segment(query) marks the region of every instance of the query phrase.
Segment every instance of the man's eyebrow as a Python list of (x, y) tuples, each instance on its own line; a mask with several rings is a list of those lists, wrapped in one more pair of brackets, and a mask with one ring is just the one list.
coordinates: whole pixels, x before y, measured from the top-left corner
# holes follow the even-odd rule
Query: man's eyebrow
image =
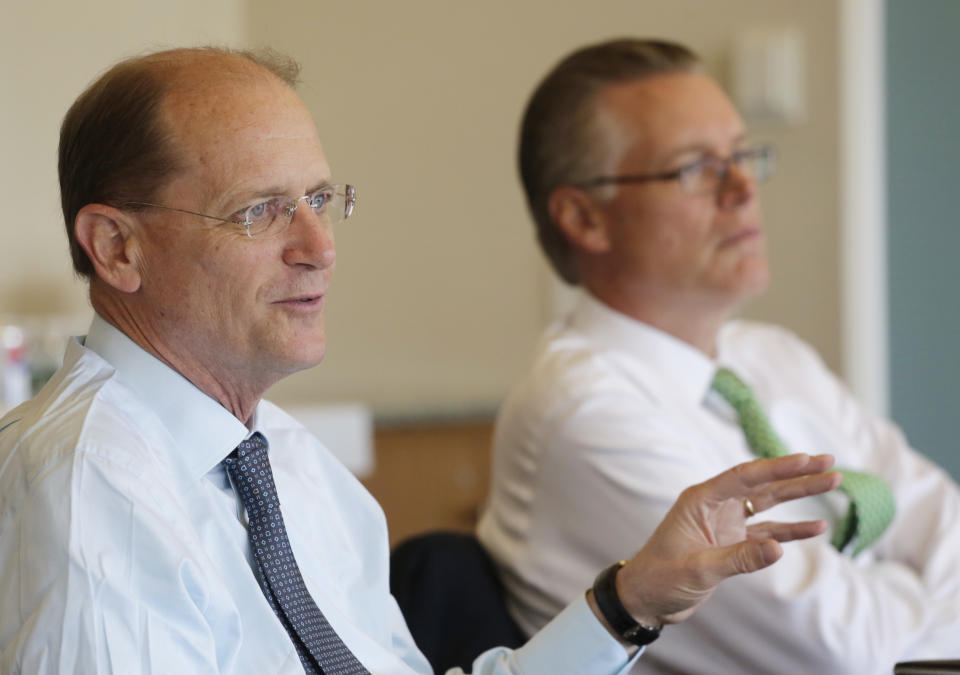
[(277, 197), (286, 194), (286, 190), (279, 186), (270, 186), (272, 187), (262, 188), (248, 192), (244, 192), (238, 196), (238, 202), (242, 203), (246, 203), (250, 201), (265, 198)]
[[(278, 185), (252, 191), (245, 194), (243, 198), (243, 202), (260, 199), (284, 196), (289, 195), (289, 190)], [(308, 188), (306, 194), (311, 194), (321, 189), (328, 187), (332, 184), (330, 178), (319, 180), (313, 187)]]
[[(701, 153), (706, 155), (713, 154), (713, 148), (706, 143), (697, 141), (690, 143), (672, 150), (661, 159), (660, 163), (666, 165), (676, 160), (677, 158), (690, 153)], [(742, 146), (749, 138), (748, 131), (744, 131), (737, 134), (732, 140), (732, 146), (736, 149), (738, 146)]]
[(329, 187), (333, 184), (330, 178), (326, 178), (317, 183), (313, 187), (308, 189), (307, 194), (311, 194), (325, 188)]

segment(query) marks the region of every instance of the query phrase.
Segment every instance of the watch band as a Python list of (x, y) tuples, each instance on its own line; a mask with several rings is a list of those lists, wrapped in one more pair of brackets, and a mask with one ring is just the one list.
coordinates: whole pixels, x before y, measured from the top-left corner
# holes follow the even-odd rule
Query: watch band
[(636, 621), (624, 607), (617, 594), (615, 582), (617, 574), (627, 561), (621, 560), (600, 572), (594, 581), (593, 590), (595, 599), (602, 614), (615, 633), (626, 641), (639, 646), (644, 646), (659, 638), (661, 627), (646, 626)]

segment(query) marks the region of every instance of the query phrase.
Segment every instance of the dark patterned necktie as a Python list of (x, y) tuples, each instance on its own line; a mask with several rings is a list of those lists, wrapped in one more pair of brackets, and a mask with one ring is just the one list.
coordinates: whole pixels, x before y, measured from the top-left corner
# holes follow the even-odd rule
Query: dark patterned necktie
[[(881, 536), (894, 517), (895, 501), (889, 486), (884, 480), (871, 474), (844, 469), (837, 469), (843, 476), (843, 482), (838, 489), (850, 499), (850, 509), (835, 530), (832, 544), (842, 552), (851, 542), (855, 542), (852, 555), (856, 556)], [(736, 374), (725, 368), (719, 368), (711, 385), (737, 412), (744, 435), (751, 450), (759, 457), (778, 457), (790, 453), (770, 423), (764, 411), (747, 385), (742, 382)]]
[(238, 446), (223, 462), (235, 485), (248, 516), (248, 536), (260, 574), (262, 589), (271, 607), (289, 634), (307, 674), (344, 675), (369, 674), (335, 632), (309, 594), (295, 560), (284, 525), (268, 456), (268, 446), (265, 438), (258, 431)]

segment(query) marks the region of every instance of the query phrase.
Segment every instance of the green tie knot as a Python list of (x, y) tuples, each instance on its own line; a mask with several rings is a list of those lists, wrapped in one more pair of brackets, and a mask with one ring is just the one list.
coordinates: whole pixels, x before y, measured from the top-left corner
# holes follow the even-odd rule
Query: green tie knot
[(770, 424), (766, 414), (749, 387), (731, 370), (721, 367), (715, 375), (711, 386), (723, 399), (727, 401), (737, 414), (748, 445), (754, 454), (760, 457), (771, 458), (790, 454)]
[(721, 367), (717, 371), (714, 376), (711, 387), (721, 395), (737, 411), (744, 403), (755, 402), (754, 396), (749, 388), (739, 378), (734, 372), (726, 368)]

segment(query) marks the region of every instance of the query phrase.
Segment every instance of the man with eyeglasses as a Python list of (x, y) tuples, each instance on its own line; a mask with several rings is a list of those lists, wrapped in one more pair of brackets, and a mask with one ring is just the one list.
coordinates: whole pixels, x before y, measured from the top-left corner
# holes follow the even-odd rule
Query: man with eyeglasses
[[(388, 542), (383, 514), (367, 492), (304, 427), (260, 397), (286, 375), (317, 364), (325, 352), (324, 304), (335, 262), (332, 226), (350, 216), (358, 201), (355, 188), (334, 182), (311, 117), (294, 91), (297, 66), (275, 55), (195, 49), (162, 52), (121, 62), (92, 84), (73, 104), (62, 125), (59, 169), (65, 222), (76, 271), (87, 279), (95, 317), (86, 338), (70, 342), (62, 367), (36, 397), (0, 420), (0, 673), (427, 673), (431, 669), (414, 643), (388, 588)], [(767, 567), (783, 554), (778, 542), (814, 536), (826, 526), (821, 522), (745, 524), (744, 500), (762, 510), (798, 496), (830, 490), (840, 482), (829, 457), (800, 455), (741, 466), (686, 493), (661, 530), (620, 572), (618, 588), (599, 590), (601, 606), (637, 615), (687, 616), (727, 577)], [(640, 652), (605, 628), (594, 593), (582, 594), (538, 639), (515, 651), (493, 648), (474, 662), (477, 673), (611, 673), (623, 670)]]
[(834, 524), (832, 535), (799, 543), (797, 555), (768, 570), (729, 581), (689, 622), (665, 630), (635, 672), (734, 673), (889, 673), (898, 659), (955, 656), (960, 608), (960, 490), (943, 472), (911, 449), (895, 426), (862, 408), (808, 346), (783, 328), (730, 319), (743, 302), (766, 288), (768, 272), (757, 186), (773, 170), (773, 149), (752, 143), (741, 118), (717, 84), (703, 72), (696, 56), (682, 45), (656, 40), (618, 40), (582, 48), (562, 60), (535, 89), (521, 124), (519, 168), (541, 247), (560, 278), (582, 288), (573, 310), (543, 336), (529, 373), (516, 386), (500, 411), (494, 437), (493, 486), (477, 534), (501, 567), (515, 618), (528, 633), (539, 629), (610, 561), (629, 555), (638, 539), (645, 540), (684, 487), (754, 456), (776, 456), (790, 451), (831, 452), (845, 473), (843, 492), (792, 503), (776, 510), (782, 518), (822, 518)]

